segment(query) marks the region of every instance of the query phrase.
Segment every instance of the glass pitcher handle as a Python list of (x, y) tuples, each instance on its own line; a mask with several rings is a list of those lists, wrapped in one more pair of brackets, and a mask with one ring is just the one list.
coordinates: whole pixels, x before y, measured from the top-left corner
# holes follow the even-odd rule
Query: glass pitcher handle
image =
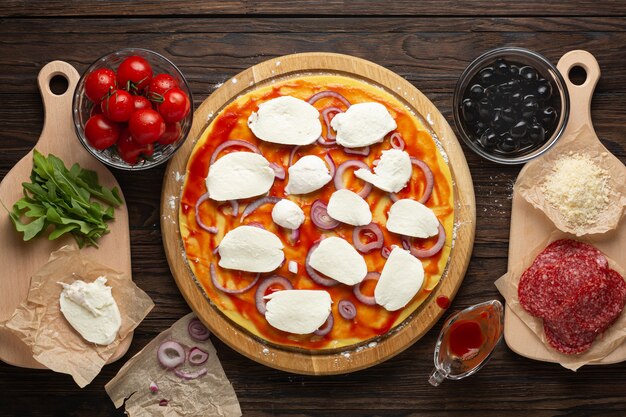
[(433, 386), (438, 386), (443, 382), (446, 377), (446, 374), (442, 373), (439, 369), (435, 368), (432, 372), (429, 379), (429, 383)]

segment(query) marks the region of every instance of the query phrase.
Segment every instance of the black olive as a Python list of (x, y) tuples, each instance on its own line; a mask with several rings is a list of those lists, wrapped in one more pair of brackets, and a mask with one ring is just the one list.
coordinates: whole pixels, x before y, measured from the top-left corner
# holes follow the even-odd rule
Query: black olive
[(537, 93), (537, 97), (542, 100), (548, 100), (552, 95), (552, 87), (551, 83), (547, 80), (542, 78), (538, 81), (537, 90), (536, 88)]
[(511, 137), (518, 139), (520, 139), (526, 136), (527, 130), (527, 123), (523, 120), (516, 123), (512, 128), (511, 126), (510, 133)]
[(508, 128), (508, 124), (504, 121), (501, 115), (501, 111), (494, 111), (492, 115), (491, 126), (495, 132), (500, 133), (504, 132)]
[(480, 121), (476, 123), (476, 124), (474, 127), (474, 131), (476, 134), (476, 136), (481, 136), (487, 128), (487, 126), (484, 122)]
[(545, 131), (543, 127), (538, 123), (532, 123), (528, 128), (528, 137), (532, 143), (533, 143), (537, 145), (543, 143), (545, 140)]
[(517, 65), (511, 64), (509, 67), (509, 73), (513, 78), (517, 78), (519, 75), (519, 68)]
[(533, 68), (529, 66), (525, 66), (521, 68), (520, 67), (519, 73), (523, 80), (527, 82), (533, 82), (537, 80), (538, 79), (538, 75), (537, 71)]
[(488, 121), (492, 113), (493, 109), (493, 107), (491, 103), (487, 98), (484, 98), (479, 101), (478, 106), (478, 116), (480, 120), (484, 121)]
[(511, 106), (517, 106), (521, 104), (522, 102), (522, 94), (519, 92), (515, 92), (508, 97), (508, 101)]
[(519, 114), (511, 107), (506, 107), (502, 109), (501, 116), (504, 122), (510, 125), (516, 122), (516, 121), (519, 117)]
[(486, 98), (491, 99), (492, 99), (497, 96), (498, 91), (496, 85), (492, 85), (487, 87), (484, 89), (484, 94)]
[(541, 123), (545, 129), (550, 128), (554, 123), (557, 119), (558, 116), (556, 110), (552, 107), (546, 107), (541, 111), (539, 115)]
[(533, 94), (528, 94), (523, 96), (523, 101), (526, 101), (533, 100), (537, 101), (536, 96)]
[(469, 97), (473, 99), (478, 101), (484, 97), (484, 88), (479, 84), (475, 84), (470, 87), (469, 92)]
[(512, 137), (508, 133), (504, 133), (500, 138), (498, 145), (499, 148), (502, 152), (509, 153), (516, 151), (519, 147), (520, 144), (519, 141)]
[(487, 149), (491, 149), (496, 146), (498, 140), (498, 136), (494, 131), (490, 129), (486, 129), (480, 137), (479, 139), (479, 143), (483, 148)]
[(498, 85), (498, 90), (502, 93), (506, 94), (510, 94), (517, 90), (519, 87), (519, 81), (517, 80), (510, 80), (512, 81), (505, 82)]
[(468, 123), (472, 123), (476, 121), (476, 107), (474, 102), (471, 99), (467, 98), (463, 100), (461, 107), (463, 120)]
[(509, 73), (509, 65), (502, 59), (497, 59), (494, 65), (494, 72), (501, 78), (505, 78)]
[(480, 71), (478, 75), (480, 82), (483, 86), (487, 86), (492, 84), (495, 80), (495, 75), (492, 67), (486, 67)]
[(533, 98), (533, 99), (524, 100), (523, 104), (522, 105), (522, 116), (525, 118), (529, 118), (533, 116), (537, 111), (539, 109), (539, 105), (537, 101)]

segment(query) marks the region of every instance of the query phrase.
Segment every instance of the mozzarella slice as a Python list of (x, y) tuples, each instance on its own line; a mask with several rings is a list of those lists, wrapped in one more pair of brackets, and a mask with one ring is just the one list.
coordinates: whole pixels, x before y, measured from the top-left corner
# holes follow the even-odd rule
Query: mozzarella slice
[(286, 199), (283, 199), (274, 205), (272, 212), (272, 218), (274, 222), (280, 226), (290, 229), (298, 229), (305, 219), (305, 215), (302, 209), (294, 202)]
[(372, 219), (372, 215), (368, 203), (361, 197), (357, 194), (347, 189), (336, 190), (331, 196), (327, 208), (328, 215), (338, 221), (355, 226), (362, 226), (371, 223)]
[(352, 104), (345, 113), (338, 113), (331, 121), (332, 128), (337, 132), (336, 139), (338, 144), (348, 148), (354, 148), (368, 146), (382, 141), (386, 134), (397, 128), (397, 124), (383, 104), (373, 102)]
[(269, 191), (274, 182), (275, 174), (271, 167), (269, 162), (262, 156), (258, 154), (250, 152), (232, 152), (221, 157), (210, 167), (208, 175), (206, 179), (206, 185), (211, 199), (218, 201), (223, 201), (248, 198), (264, 194)]
[(258, 138), (268, 142), (290, 145), (307, 145), (313, 143), (320, 137), (322, 130), (319, 111), (313, 106), (305, 101), (289, 96), (282, 96), (260, 104), (257, 112), (253, 112), (248, 119), (248, 125), (252, 131)]
[(309, 265), (317, 271), (329, 277), (347, 285), (354, 285), (360, 283), (365, 277), (367, 273), (367, 267), (364, 259), (349, 242), (339, 237), (328, 237), (320, 242), (318, 246), (311, 254), (309, 261)]
[(332, 177), (324, 160), (314, 155), (307, 155), (301, 158), (288, 169), (289, 178), (285, 190), (287, 194), (306, 194), (318, 190), (331, 181)]
[(386, 262), (374, 291), (375, 302), (389, 311), (395, 311), (404, 307), (417, 293), (423, 285), (424, 277), (424, 270), (421, 261), (403, 249), (396, 247), (391, 252)]
[(298, 334), (307, 334), (312, 333), (321, 327), (326, 321), (331, 311), (331, 305), (332, 301), (328, 292), (320, 290), (284, 290), (277, 291), (264, 297), (267, 300), (265, 317), (270, 325), (277, 329), (291, 333)]
[(406, 186), (412, 175), (412, 166), (409, 154), (407, 152), (395, 149), (383, 151), (379, 162), (374, 168), (374, 173), (366, 169), (362, 168), (355, 171), (354, 175), (361, 179), (370, 183), (380, 189), (389, 192), (397, 192)]
[(240, 226), (227, 233), (219, 244), (218, 249), (220, 257), (219, 266), (223, 268), (239, 270), (249, 272), (271, 272), (280, 266), (284, 259), (283, 245), (280, 239), (272, 233), (262, 228), (251, 226)]
[(411, 237), (425, 238), (437, 235), (438, 231), (439, 221), (432, 210), (419, 202), (409, 199), (400, 199), (392, 205), (389, 211), (386, 226), (388, 231)]

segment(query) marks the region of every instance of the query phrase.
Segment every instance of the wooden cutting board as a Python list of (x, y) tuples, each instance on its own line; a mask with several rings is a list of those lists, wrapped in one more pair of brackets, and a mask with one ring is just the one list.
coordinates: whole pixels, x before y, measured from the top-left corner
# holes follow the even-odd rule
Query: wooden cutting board
[[(161, 211), (161, 225), (167, 258), (176, 283), (189, 305), (215, 334), (232, 348), (258, 362), (274, 368), (296, 373), (322, 375), (347, 373), (377, 364), (401, 352), (423, 336), (445, 312), (435, 304), (435, 299), (441, 295), (453, 298), (463, 279), (470, 257), (474, 239), (475, 221), (475, 205), (472, 181), (463, 152), (450, 126), (434, 105), (418, 90), (403, 78), (374, 63), (350, 56), (326, 53), (306, 53), (280, 57), (255, 65), (232, 78), (205, 100), (195, 113), (189, 138), (170, 162), (167, 169), (162, 192)], [(187, 161), (197, 139), (223, 107), (236, 97), (260, 84), (287, 77), (322, 73), (352, 76), (382, 87), (422, 117), (425, 127), (431, 125), (435, 135), (439, 138), (448, 155), (454, 182), (456, 210), (456, 238), (447, 274), (426, 301), (406, 323), (370, 346), (347, 348), (342, 352), (313, 352), (270, 346), (232, 324), (210, 304), (192, 275), (183, 256), (178, 219), (178, 204), (173, 204), (173, 198), (180, 197)]]
[[(72, 97), (80, 76), (72, 65), (61, 61), (52, 61), (42, 68), (38, 75), (38, 83), (44, 106), (45, 117), (43, 129), (35, 148), (45, 155), (51, 153), (61, 158), (69, 168), (72, 164), (77, 163), (84, 168), (96, 171), (101, 185), (121, 188), (109, 170), (88, 153), (80, 143), (75, 132), (72, 115)], [(47, 262), (50, 254), (61, 247), (74, 241), (70, 235), (49, 242), (46, 237), (38, 237), (28, 242), (23, 242), (21, 233), (16, 232), (8, 214), (4, 209), (0, 209), (0, 322), (8, 321), (19, 304), (26, 300), (31, 278), (34, 272)], [(111, 232), (99, 240), (100, 248), (86, 247), (81, 250), (86, 256), (113, 269), (122, 272), (131, 279), (131, 267), (130, 244), (127, 207), (123, 205), (115, 211), (115, 220), (109, 224)], [(0, 200), (9, 210), (15, 201), (23, 196), (21, 183), (29, 180), (32, 167), (32, 150), (19, 161), (3, 179), (0, 185)], [(0, 327), (0, 360), (16, 366), (35, 368), (44, 368), (41, 364), (34, 360), (29, 349), (16, 337), (5, 329)], [(68, 84), (67, 90), (58, 96), (50, 90), (50, 80), (56, 76), (64, 77)], [(132, 333), (121, 344), (109, 362), (113, 362), (125, 354), (132, 340)]]
[[(590, 132), (594, 132), (590, 108), (593, 93), (600, 76), (600, 68), (594, 56), (586, 51), (576, 50), (565, 54), (559, 61), (557, 67), (565, 80), (570, 98), (570, 110), (569, 121), (562, 138), (573, 135), (581, 128), (588, 128)], [(508, 265), (510, 270), (523, 259), (528, 252), (545, 241), (551, 233), (557, 230), (549, 218), (541, 211), (535, 208), (522, 197), (518, 191), (513, 193)], [(505, 320), (504, 335), (507, 345), (516, 353), (535, 360), (554, 362), (548, 349), (508, 306), (505, 310)], [(624, 254), (626, 254), (626, 224), (622, 215), (622, 220), (617, 229), (605, 234), (586, 236), (597, 248), (624, 267)], [(626, 344), (623, 344), (602, 360), (596, 364), (609, 364), (626, 360)], [(574, 84), (569, 77), (570, 70), (575, 67), (582, 67), (586, 73), (586, 80), (580, 85)], [(588, 141), (590, 145), (601, 146), (610, 155), (609, 151), (601, 145), (598, 137), (594, 133), (587, 138), (581, 139)], [(517, 182), (525, 175), (526, 167), (520, 172)], [(551, 152), (555, 149), (564, 150), (559, 147), (560, 141)]]

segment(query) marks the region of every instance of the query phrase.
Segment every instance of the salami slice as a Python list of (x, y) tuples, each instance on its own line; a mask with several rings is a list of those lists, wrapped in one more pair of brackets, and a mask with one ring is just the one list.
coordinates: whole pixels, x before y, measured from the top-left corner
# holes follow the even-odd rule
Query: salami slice
[(519, 301), (523, 308), (532, 315), (543, 319), (546, 340), (556, 350), (565, 354), (579, 354), (589, 349), (596, 337), (607, 329), (620, 316), (626, 302), (626, 283), (621, 275), (608, 267), (608, 260), (597, 248), (585, 243), (567, 239), (562, 239), (552, 243), (539, 254), (528, 269), (521, 276), (518, 288)]

